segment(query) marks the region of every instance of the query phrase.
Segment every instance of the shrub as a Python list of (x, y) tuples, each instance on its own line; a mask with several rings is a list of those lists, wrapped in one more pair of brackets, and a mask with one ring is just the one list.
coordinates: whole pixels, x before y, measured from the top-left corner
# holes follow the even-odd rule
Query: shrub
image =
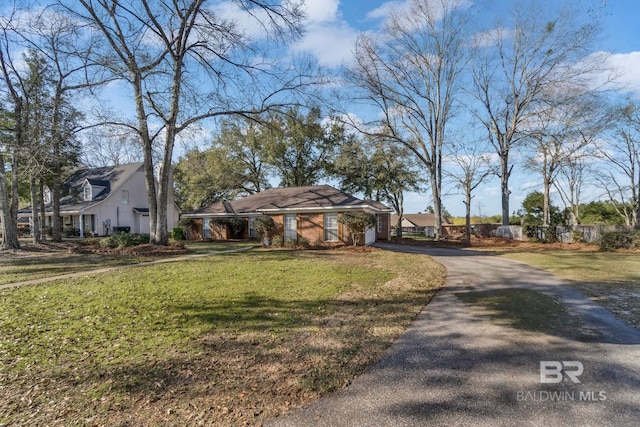
[(184, 231), (182, 227), (174, 227), (172, 230), (172, 238), (177, 241), (183, 240), (185, 239), (185, 235)]
[(311, 247), (311, 245), (308, 239), (302, 236), (298, 238), (298, 245), (303, 248), (307, 249)]
[(117, 233), (105, 238), (100, 241), (100, 246), (106, 248), (122, 248), (144, 244), (149, 243), (149, 235), (134, 235), (127, 233)]
[(580, 230), (576, 230), (572, 231), (572, 242), (579, 243), (585, 242), (584, 236), (584, 232)]
[[(276, 240), (274, 234), (276, 230), (276, 226), (275, 222), (271, 216), (265, 215), (261, 215), (253, 218), (253, 227), (257, 234), (261, 243), (264, 243), (265, 239), (270, 239), (273, 235), (273, 240)], [(271, 243), (275, 246), (275, 242)]]
[(274, 235), (271, 240), (271, 245), (274, 247), (282, 247), (283, 245), (283, 237), (280, 235)]
[(65, 237), (75, 237), (79, 236), (79, 229), (76, 229), (72, 227), (65, 227), (63, 230), (63, 235), (64, 233)]
[(178, 224), (182, 228), (184, 239), (191, 240), (197, 239), (199, 234), (199, 224), (192, 218), (182, 218)]
[(284, 245), (282, 245), (286, 248), (295, 248), (296, 244), (296, 240), (294, 239), (286, 239), (288, 240), (284, 241)]
[(634, 243), (634, 238), (633, 233), (627, 232), (613, 231), (615, 232), (603, 232), (600, 241), (599, 250), (602, 252), (612, 252), (618, 249), (628, 249), (632, 247)]
[(523, 228), (523, 233), (532, 241), (544, 243), (551, 243), (559, 241), (558, 231), (556, 226), (525, 225)]
[(346, 212), (338, 218), (338, 222), (342, 223), (348, 229), (352, 239), (353, 245), (356, 246), (360, 241), (364, 235), (368, 227), (376, 227), (376, 218), (374, 215), (359, 211), (356, 212)]

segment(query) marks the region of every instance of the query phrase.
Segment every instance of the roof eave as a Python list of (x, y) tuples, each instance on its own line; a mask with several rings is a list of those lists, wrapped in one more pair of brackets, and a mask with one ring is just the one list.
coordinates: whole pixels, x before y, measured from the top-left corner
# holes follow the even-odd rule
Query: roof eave
[(190, 218), (218, 217), (239, 216), (247, 216), (265, 214), (270, 214), (296, 212), (338, 212), (354, 210), (363, 210), (366, 212), (376, 214), (394, 212), (390, 209), (383, 209), (367, 205), (347, 205), (343, 206), (317, 207), (280, 208), (262, 209), (256, 211), (248, 212), (224, 213), (186, 213), (182, 214), (183, 217)]

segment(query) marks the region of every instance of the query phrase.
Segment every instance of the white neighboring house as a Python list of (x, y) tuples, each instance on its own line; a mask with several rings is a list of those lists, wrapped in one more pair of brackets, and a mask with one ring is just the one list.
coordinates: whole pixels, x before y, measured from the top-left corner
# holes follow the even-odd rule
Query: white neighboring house
[[(84, 168), (76, 170), (63, 184), (60, 205), (60, 215), (62, 219), (63, 233), (81, 236), (102, 236), (125, 230), (135, 234), (148, 234), (150, 230), (148, 197), (144, 177), (144, 168), (142, 162), (124, 165), (95, 168)], [(179, 219), (179, 211), (174, 202), (173, 191), (168, 197), (167, 215), (168, 231), (176, 226)], [(52, 220), (51, 192), (45, 187), (45, 227), (51, 227)], [(18, 217), (31, 217), (31, 207), (19, 210)]]

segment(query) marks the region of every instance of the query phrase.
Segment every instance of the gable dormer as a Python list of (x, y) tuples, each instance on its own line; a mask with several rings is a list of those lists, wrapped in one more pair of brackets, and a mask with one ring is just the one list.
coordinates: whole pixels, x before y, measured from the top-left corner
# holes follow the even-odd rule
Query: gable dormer
[(109, 183), (102, 181), (86, 179), (83, 183), (82, 190), (82, 201), (92, 201), (96, 197), (102, 193), (107, 187)]

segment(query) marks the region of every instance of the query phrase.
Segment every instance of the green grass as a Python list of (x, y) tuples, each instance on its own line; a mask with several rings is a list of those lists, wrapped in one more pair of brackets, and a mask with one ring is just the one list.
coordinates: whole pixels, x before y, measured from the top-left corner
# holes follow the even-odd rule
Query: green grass
[[(148, 256), (135, 256), (104, 253), (86, 254), (78, 254), (60, 250), (50, 253), (37, 252), (22, 254), (0, 253), (0, 285), (49, 277), (71, 273), (86, 271), (107, 267), (114, 267), (135, 264), (161, 258), (170, 258), (178, 255), (159, 254)], [(256, 243), (248, 242), (185, 242), (187, 253), (192, 255), (254, 247)]]
[(523, 262), (543, 270), (548, 271), (567, 281), (573, 286), (579, 289), (596, 302), (604, 306), (622, 320), (635, 327), (640, 329), (640, 254), (634, 253), (613, 253), (591, 252), (557, 251), (545, 252), (523, 252), (502, 254), (503, 257)]
[(188, 424), (197, 418), (208, 424), (254, 424), (339, 387), (375, 360), (426, 304), (444, 280), (444, 269), (425, 256), (381, 252), (320, 251), (316, 252), (256, 251), (248, 253), (219, 255), (174, 263), (132, 268), (40, 285), (0, 291), (0, 424), (90, 424), (131, 425)]
[(505, 253), (503, 257), (523, 262), (552, 273), (563, 279), (580, 282), (597, 282), (610, 284), (631, 289), (640, 289), (640, 254), (624, 253), (581, 252), (565, 251), (546, 251), (548, 252)]
[(257, 242), (253, 241), (225, 242), (226, 241), (185, 241), (185, 247), (189, 254), (201, 254), (211, 252), (217, 252), (237, 249), (254, 247), (259, 246)]
[(134, 264), (148, 259), (130, 256), (124, 257), (120, 256), (116, 257), (100, 255), (56, 253), (52, 255), (13, 256), (0, 254), (0, 285), (60, 275), (112, 266), (118, 266)]

